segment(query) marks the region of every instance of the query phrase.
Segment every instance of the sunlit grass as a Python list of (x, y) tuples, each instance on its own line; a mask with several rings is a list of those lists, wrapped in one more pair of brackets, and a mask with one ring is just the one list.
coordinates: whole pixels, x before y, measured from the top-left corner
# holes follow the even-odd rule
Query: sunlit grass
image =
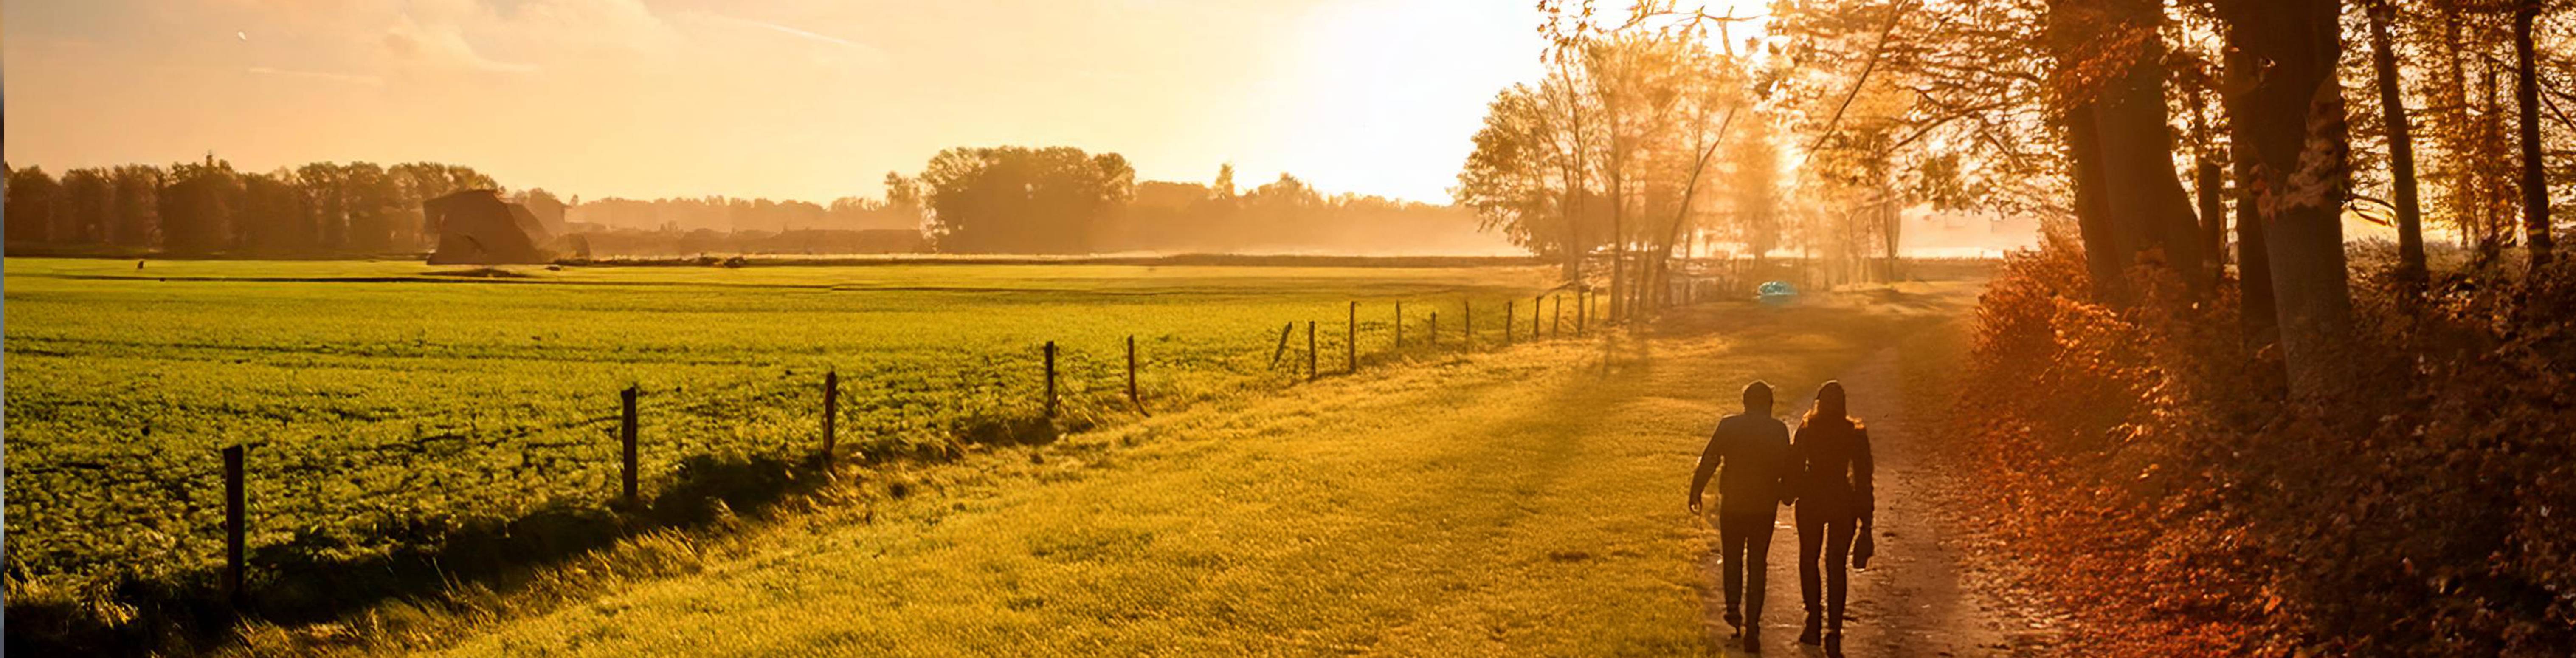
[(1349, 301), (1372, 302), (1360, 342), (1378, 352), (1392, 329), (1383, 302), (1402, 298), (1418, 309), (1478, 297), (1487, 316), (1544, 285), (1545, 272), (1521, 268), (1333, 268), (896, 265), (849, 267), (513, 267), (503, 275), (403, 262), (252, 262), (11, 259), (5, 264), (10, 562), (28, 573), (126, 573), (147, 580), (206, 573), (221, 559), (219, 446), (251, 443), (252, 551), (294, 544), (344, 557), (389, 550), (384, 528), (512, 518), (551, 504), (594, 505), (616, 494), (616, 392), (640, 386), (645, 487), (656, 488), (686, 455), (805, 455), (817, 449), (822, 373), (841, 373), (841, 452), (858, 460), (951, 451), (960, 425), (1041, 413), (1041, 343), (1058, 341), (1066, 415), (1089, 422), (1132, 412), (1124, 397), (1124, 338), (1134, 335), (1142, 354), (1140, 385), (1148, 405), (1166, 409), (1303, 379), (1270, 361), (1282, 323), (1317, 321), (1324, 369), (1339, 369)]
[[(1940, 323), (1941, 311), (1881, 303), (1776, 309), (1724, 303), (1692, 310), (1637, 339), (1522, 347), (1282, 391), (1073, 436), (1055, 445), (981, 450), (963, 462), (877, 472), (823, 503), (708, 541), (705, 561), (683, 573), (587, 581), (543, 605), (512, 604), (544, 593), (481, 598), (465, 612), (363, 629), (394, 648), (434, 649), (455, 655), (1570, 655), (1691, 655), (1704, 653), (1696, 564), (1710, 537), (1680, 506), (1691, 456), (1744, 380), (1760, 376), (1790, 390), (1809, 389), (1859, 356)], [(494, 623), (460, 641), (444, 622)], [(1951, 311), (1962, 295), (1935, 295)]]

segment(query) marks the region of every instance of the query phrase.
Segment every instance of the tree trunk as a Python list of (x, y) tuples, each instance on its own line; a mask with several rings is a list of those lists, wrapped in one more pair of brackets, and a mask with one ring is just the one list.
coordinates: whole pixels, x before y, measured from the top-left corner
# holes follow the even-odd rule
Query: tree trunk
[(1614, 162), (1612, 173), (1611, 226), (1612, 268), (1610, 284), (1610, 302), (1606, 318), (1607, 322), (1616, 323), (1622, 319), (1626, 310), (1622, 301), (1628, 280), (1628, 263), (1627, 236), (1624, 229), (1624, 212), (1626, 204), (1623, 175), (1616, 169), (1619, 165)]
[[(2513, 220), (2510, 216), (2511, 203), (2507, 199), (2501, 180), (2506, 175), (2501, 171), (2493, 171), (2491, 176), (2481, 176), (2481, 205), (2477, 213), (2480, 219), (2481, 247), (2484, 261), (2491, 263), (2501, 260), (2503, 249), (2513, 246)], [(2502, 126), (2503, 107), (2499, 98), (2501, 88), (2493, 59), (2488, 59), (2484, 68), (2483, 83), (2484, 112), (2480, 115), (2480, 153), (2485, 156), (2480, 162), (2493, 166), (2509, 157)]]
[(2231, 48), (2269, 66), (2250, 87), (2233, 91), (2231, 118), (2243, 128), (2238, 157), (2251, 165), (2251, 180), (2270, 261), (2282, 350), (2293, 397), (2304, 399), (2327, 398), (2336, 387), (2337, 363), (2350, 326), (2350, 301), (2340, 214), (2349, 178), (2347, 119), (2335, 70), (2342, 50), (2338, 28), (2340, 0), (2265, 0), (2233, 2), (2224, 8)]
[(1879, 217), (1884, 249), (1883, 274), (1886, 283), (1892, 285), (1898, 280), (1899, 254), (1902, 230), (1902, 213), (1895, 189), (1890, 181), (1882, 179), (1880, 184)]
[[(2235, 232), (2240, 291), (2240, 319), (2245, 337), (2252, 346), (2273, 345), (2278, 339), (2277, 314), (2264, 225), (2255, 194), (2255, 169), (2247, 153), (2254, 139), (2251, 122), (2243, 117), (2246, 108), (2238, 98), (2222, 98), (2223, 107), (2229, 113), (2232, 173), (2235, 181)], [(2224, 59), (2225, 88), (2234, 89), (2252, 88), (2258, 70), (2257, 65), (2239, 49), (2230, 48)]]
[(1567, 185), (1566, 200), (1560, 208), (1563, 213), (1566, 233), (1565, 259), (1563, 265), (1563, 278), (1568, 282), (1579, 281), (1582, 276), (1582, 265), (1586, 252), (1579, 228), (1581, 204), (1578, 200), (1581, 194), (1575, 177), (1569, 176)]
[[(2049, 1), (2047, 40), (2063, 75), (2115, 66), (2115, 73), (2088, 90), (2084, 79), (2062, 78), (2058, 83), (2075, 85), (2064, 119), (2074, 179), (2076, 214), (2085, 242), (2097, 299), (2120, 306), (2135, 301), (2125, 283), (2127, 267), (2145, 262), (2170, 266), (2195, 293), (2206, 293), (2214, 280), (2206, 266), (2208, 260), (2196, 214), (2170, 159), (2174, 151), (2165, 98), (2165, 46), (2156, 35), (2164, 20), (2161, 3), (2154, 0), (2112, 0), (2108, 2)], [(2095, 46), (2108, 40), (2137, 44), (2134, 52), (2101, 54)]]
[(2399, 71), (2389, 32), (2396, 9), (2392, 0), (2376, 0), (2368, 12), (2378, 89), (2381, 98), (2384, 129), (2388, 139), (2391, 158), (2391, 171), (2400, 247), (2400, 277), (2407, 285), (2420, 287), (2426, 274), (2426, 268), (2422, 236), (2422, 212), (2414, 159), (2411, 122), (2403, 102)]
[(2124, 284), (2124, 249), (2119, 235), (2113, 228), (2106, 203), (2099, 152), (2098, 124), (2089, 102), (2070, 109), (2065, 116), (2069, 159), (2072, 166), (2074, 211), (2083, 243), (2095, 301), (2115, 303), (2126, 298), (2128, 289)]
[(2214, 135), (2206, 117), (2206, 100), (2201, 83), (2189, 86), (2189, 101), (2192, 107), (2191, 123), (2196, 143), (2194, 185), (2202, 232), (2202, 245), (2208, 254), (2213, 277), (2225, 270), (2227, 213), (2224, 187), (2225, 175), (2221, 167)]
[[(2433, 104), (2438, 110), (2432, 116), (2441, 123), (2433, 133), (2448, 163), (2440, 173), (2445, 191), (2444, 211), (2458, 231), (2461, 247), (2480, 247), (2479, 231), (2475, 230), (2484, 203), (2478, 190), (2484, 179), (2473, 172), (2479, 161), (2477, 123), (2469, 112), (2472, 97), (2466, 72), (2461, 12), (2457, 4), (2445, 3), (2438, 7), (2441, 18), (2441, 77)], [(2487, 255), (2484, 249), (2478, 249), (2481, 259)]]
[[(1696, 233), (1685, 235), (1683, 231), (1700, 182), (1707, 166), (1714, 155), (1732, 121), (1734, 110), (1730, 109), (1720, 124), (1717, 134), (1701, 152), (1694, 162), (1672, 221), (1668, 226), (1662, 249), (1656, 260), (1654, 281), (1658, 291), (1669, 288), (1669, 263), (1673, 246), (1677, 243), (1688, 245), (1695, 244)], [(1686, 245), (1684, 253), (1687, 259), (1694, 249)], [(1693, 239), (1694, 242), (1682, 243), (1686, 239)]]
[(2398, 66), (2391, 42), (2389, 27), (2396, 11), (2393, 0), (2373, 0), (2368, 12), (2371, 44), (2385, 131), (2390, 157), (2390, 169), (2396, 213), (2400, 262), (2397, 273), (2401, 284), (2410, 293), (2421, 290), (2427, 276), (2421, 221), (2421, 210), (2415, 169), (2411, 128), (2401, 91)]
[(1565, 126), (1571, 145), (1571, 153), (1565, 159), (1565, 201), (1560, 210), (1564, 215), (1568, 243), (1563, 275), (1567, 283), (1580, 282), (1583, 278), (1582, 266), (1588, 254), (1588, 246), (1582, 239), (1581, 223), (1587, 218), (1585, 212), (1589, 169), (1585, 161), (1584, 118), (1581, 95), (1577, 92), (1566, 66), (1560, 59), (1556, 78), (1561, 82), (1567, 122)]
[(2555, 246), (2550, 217), (2550, 199), (2544, 169), (2533, 33), (2541, 0), (2522, 0), (2516, 7), (2514, 18), (2514, 44), (2517, 59), (2515, 92), (2519, 111), (2519, 132), (2522, 161), (2521, 178), (2524, 231), (2530, 266), (2534, 273), (2550, 264)]
[[(2164, 42), (2151, 36), (2143, 40), (2122, 76), (2107, 82), (2093, 106), (2097, 119), (2104, 198), (2126, 249), (2121, 266), (2158, 260), (2175, 271), (2194, 292), (2206, 292), (2210, 286), (2200, 227), (2188, 193), (2184, 190), (2172, 161), (2174, 149), (2165, 92), (2166, 71)], [(2161, 3), (2126, 2), (2120, 23), (2126, 28), (2153, 32), (2161, 27)]]

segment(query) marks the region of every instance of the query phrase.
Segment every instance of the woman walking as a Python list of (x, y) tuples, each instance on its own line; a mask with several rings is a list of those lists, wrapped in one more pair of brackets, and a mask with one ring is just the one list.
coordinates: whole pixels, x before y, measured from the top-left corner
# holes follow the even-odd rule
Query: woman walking
[(1849, 416), (1845, 388), (1838, 381), (1825, 383), (1817, 392), (1815, 407), (1806, 415), (1792, 442), (1792, 471), (1798, 474), (1794, 487), (1802, 600), (1807, 614), (1801, 644), (1823, 644), (1829, 657), (1841, 658), (1842, 627), (1848, 582), (1847, 564), (1856, 533), (1865, 534), (1871, 531), (1873, 511), (1869, 439), (1860, 421)]

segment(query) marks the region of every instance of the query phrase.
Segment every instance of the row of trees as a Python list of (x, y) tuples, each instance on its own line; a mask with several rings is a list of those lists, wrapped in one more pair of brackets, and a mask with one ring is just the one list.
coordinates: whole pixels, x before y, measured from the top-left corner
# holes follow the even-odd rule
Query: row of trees
[(938, 251), (953, 253), (1013, 253), (1058, 254), (1137, 251), (1243, 253), (1316, 251), (1424, 253), (1474, 243), (1475, 218), (1458, 208), (1348, 194), (1326, 196), (1292, 175), (1282, 174), (1276, 181), (1238, 192), (1231, 165), (1222, 166), (1211, 184), (1135, 180), (1132, 168), (1118, 154), (1090, 154), (1075, 148), (951, 148), (934, 157), (918, 177), (888, 176), (889, 199), (918, 202), (927, 212), (927, 233)]
[(223, 253), (297, 255), (418, 251), (426, 245), (419, 201), (463, 189), (497, 187), (491, 178), (466, 167), (435, 163), (315, 163), (263, 173), (243, 172), (211, 155), (201, 162), (71, 169), (57, 179), (39, 167), (6, 170), (6, 240), (13, 245), (116, 248), (196, 255)]
[[(1792, 177), (1783, 160), (1809, 98), (1797, 94), (1803, 69), (1765, 42), (1749, 40), (1739, 49), (1727, 30), (1743, 18), (1677, 10), (1672, 2), (1642, 2), (1617, 22), (1601, 22), (1591, 4), (1542, 3), (1551, 18), (1544, 30), (1554, 37), (1542, 79), (1506, 88), (1494, 100), (1452, 194), (1493, 229), (1534, 253), (1561, 259), (1568, 279), (1580, 278), (1585, 261), (1607, 259), (1612, 319), (1663, 303), (1676, 252), (1692, 252), (1701, 238), (1726, 251), (1759, 259), (1788, 248), (1837, 264), (1892, 261), (1910, 197), (1896, 193), (1901, 180), (1887, 145), (1899, 139), (1885, 121), (1853, 121), (1837, 140), (1854, 148), (1799, 151), (1809, 158)], [(1885, 93), (1861, 98), (1856, 110), (1885, 104)]]
[(1134, 195), (1134, 171), (1123, 157), (1115, 153), (1089, 154), (1072, 147), (951, 148), (938, 153), (915, 179), (889, 175), (889, 198), (924, 199), (932, 217), (927, 231), (935, 246), (942, 252), (1055, 254), (1092, 252), (1092, 230), (1123, 207)]
[(2576, 121), (2560, 106), (2576, 106), (2576, 63), (2557, 47), (2576, 37), (2552, 22), (2570, 0), (1785, 0), (1772, 3), (1771, 39), (1737, 51), (1724, 32), (1736, 18), (1647, 1), (1616, 20), (1600, 20), (1591, 1), (1542, 2), (1554, 40), (1543, 79), (1504, 90), (1494, 101), (1454, 194), (1491, 226), (1535, 253), (1564, 257), (1570, 278), (1584, 258), (1607, 256), (1615, 318), (1652, 299), (1677, 237), (1702, 228), (1756, 256), (1790, 245), (1846, 262), (1893, 257), (1909, 209), (2038, 215), (2081, 235), (2101, 300), (2132, 303), (2129, 268), (2170, 271), (2195, 294), (2213, 297), (2222, 283), (2237, 284), (2249, 340), (2280, 343), (2296, 379), (2313, 380), (2350, 322), (2344, 223), (2347, 217), (2386, 223), (2399, 236), (2396, 275), (2420, 287), (2427, 278), (2426, 232), (2454, 234), (2474, 265), (2499, 265), (2517, 247), (2535, 265), (2554, 257), (2552, 206), (2569, 201), (2547, 181), (2576, 172)]
[(897, 194), (883, 200), (844, 196), (824, 205), (806, 201), (759, 198), (708, 197), (641, 200), (611, 197), (582, 202), (576, 197), (567, 209), (567, 221), (600, 229), (637, 229), (655, 231), (790, 231), (813, 230), (848, 231), (883, 230), (918, 231), (924, 214), (917, 199)]
[[(584, 248), (565, 246), (565, 252), (594, 256), (687, 254), (698, 248), (827, 253), (921, 248), (922, 242), (872, 234), (881, 231), (919, 233), (941, 252), (1057, 254), (1132, 251), (1246, 252), (1480, 250), (1473, 217), (1458, 208), (1354, 195), (1326, 196), (1290, 175), (1238, 194), (1230, 164), (1209, 184), (1136, 180), (1122, 156), (1062, 148), (997, 147), (943, 150), (917, 177), (888, 173), (884, 199), (840, 198), (827, 205), (760, 198), (563, 199), (541, 188), (510, 193), (556, 235), (582, 235)], [(492, 178), (465, 167), (439, 164), (320, 163), (249, 174), (210, 156), (204, 162), (71, 170), (58, 179), (38, 167), (7, 172), (7, 242), (14, 247), (204, 255), (295, 257), (422, 252), (433, 246), (435, 227), (424, 226), (420, 201), (464, 189), (502, 189)]]
[[(1796, 119), (1822, 150), (1877, 150), (1929, 185), (1904, 191), (1928, 203), (1939, 188), (1963, 191), (1959, 204), (2022, 207), (2055, 223), (2047, 249), (2011, 259), (1979, 306), (1977, 347), (1954, 421), (2001, 532), (2052, 600), (2088, 602), (2070, 627), (2074, 653), (2107, 655), (2560, 656), (2571, 646), (2571, 548), (2553, 512), (2571, 505), (2567, 373), (2576, 353), (2562, 330), (2576, 307), (2576, 270), (2555, 261), (2575, 137), (2565, 0), (1800, 0), (1775, 4), (1777, 33), (1800, 68), (1795, 94), (1831, 101), (1858, 96), (1854, 115), (1883, 120), (1904, 138), (1875, 144), (1824, 112)], [(2351, 237), (2389, 234), (2391, 245)]]
[[(437, 163), (315, 163), (262, 173), (238, 171), (230, 162), (211, 157), (199, 162), (72, 169), (57, 177), (39, 167), (10, 168), (6, 175), (6, 241), (13, 246), (160, 253), (180, 256), (227, 255), (298, 257), (422, 252), (434, 246), (436, 228), (424, 225), (421, 201), (465, 189), (503, 189), (495, 180), (469, 167)], [(577, 196), (567, 201), (541, 188), (509, 193), (510, 200), (527, 205), (552, 234), (637, 230), (678, 235), (701, 231), (779, 233), (793, 231), (918, 230), (923, 216), (917, 201), (899, 196), (885, 201), (845, 196), (826, 206), (808, 202), (718, 197), (639, 200), (608, 198), (584, 202)]]
[(1346, 193), (1327, 196), (1296, 177), (1283, 173), (1274, 181), (1237, 192), (1232, 165), (1224, 165), (1210, 184), (1152, 181), (1141, 183), (1124, 212), (1109, 219), (1095, 234), (1096, 244), (1104, 251), (1140, 251), (1238, 253), (1318, 252), (1427, 254), (1477, 251), (1493, 243), (1473, 235), (1478, 225), (1472, 213), (1461, 208)]
[[(2517, 242), (2533, 265), (2553, 257), (2551, 172), (2567, 173), (2576, 129), (2556, 107), (2576, 72), (2543, 21), (2571, 3), (2558, 0), (2144, 0), (1859, 0), (1782, 2), (1776, 27), (1802, 61), (1868, 63), (1808, 70), (1820, 87), (1897, 96), (1882, 115), (1892, 128), (1917, 137), (1900, 144), (1874, 143), (1827, 121), (1814, 123), (1823, 149), (1875, 152), (1910, 161), (1921, 176), (1970, 193), (1939, 202), (2032, 209), (2074, 219), (2103, 301), (2133, 302), (2126, 269), (2143, 266), (2169, 271), (2206, 296), (2226, 277), (2231, 259), (2250, 339), (2282, 346), (2294, 382), (2315, 383), (2351, 323), (2344, 219), (2358, 217), (2390, 224), (2399, 238), (2397, 276), (2420, 287), (2429, 272), (2423, 239), (2429, 227), (2455, 233), (2480, 264), (2497, 264)], [(2344, 80), (2371, 81), (2367, 88), (2345, 88)]]

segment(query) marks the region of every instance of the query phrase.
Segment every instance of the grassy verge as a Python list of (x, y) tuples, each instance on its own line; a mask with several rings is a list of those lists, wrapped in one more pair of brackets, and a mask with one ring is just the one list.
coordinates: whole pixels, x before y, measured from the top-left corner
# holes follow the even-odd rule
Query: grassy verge
[[(823, 372), (840, 373), (839, 449), (845, 462), (949, 459), (962, 445), (1042, 436), (1040, 343), (1058, 343), (1063, 428), (1126, 418), (1124, 345), (1134, 336), (1145, 403), (1160, 411), (1301, 381), (1269, 360), (1281, 322), (1317, 319), (1322, 368), (1341, 368), (1351, 302), (1369, 302), (1358, 328), (1363, 365), (1389, 359), (1390, 300), (1455, 310), (1474, 297), (1486, 343), (1498, 339), (1502, 299), (1523, 299), (1548, 279), (1531, 268), (1281, 268), (959, 265), (847, 268), (519, 268), (505, 276), (396, 262), (118, 261), (13, 259), (7, 264), (8, 602), (11, 647), (85, 651), (179, 649), (224, 633), (239, 608), (266, 619), (309, 620), (590, 550), (631, 532), (708, 518), (700, 501), (719, 496), (738, 508), (808, 486), (797, 465), (817, 450)], [(248, 443), (248, 601), (227, 602), (221, 590), (223, 493), (217, 450)], [(653, 510), (626, 516), (605, 509), (617, 490), (616, 390), (640, 387), (640, 482)]]
[(1691, 457), (1742, 381), (1758, 376), (1790, 389), (1811, 388), (1862, 355), (1939, 321), (1964, 297), (1948, 286), (1940, 293), (1870, 297), (1782, 310), (1730, 304), (1689, 309), (1635, 338), (1524, 347), (1436, 361), (1163, 415), (1034, 447), (981, 447), (954, 464), (890, 467), (759, 518), (734, 519), (724, 533), (665, 533), (636, 538), (496, 591), (465, 587), (439, 600), (391, 605), (331, 625), (253, 628), (242, 650), (262, 654), (341, 649), (365, 652), (437, 651), (462, 655), (612, 655), (714, 653), (737, 655), (1458, 654), (1680, 654), (1701, 652), (1696, 561), (1711, 537), (1679, 504)]

